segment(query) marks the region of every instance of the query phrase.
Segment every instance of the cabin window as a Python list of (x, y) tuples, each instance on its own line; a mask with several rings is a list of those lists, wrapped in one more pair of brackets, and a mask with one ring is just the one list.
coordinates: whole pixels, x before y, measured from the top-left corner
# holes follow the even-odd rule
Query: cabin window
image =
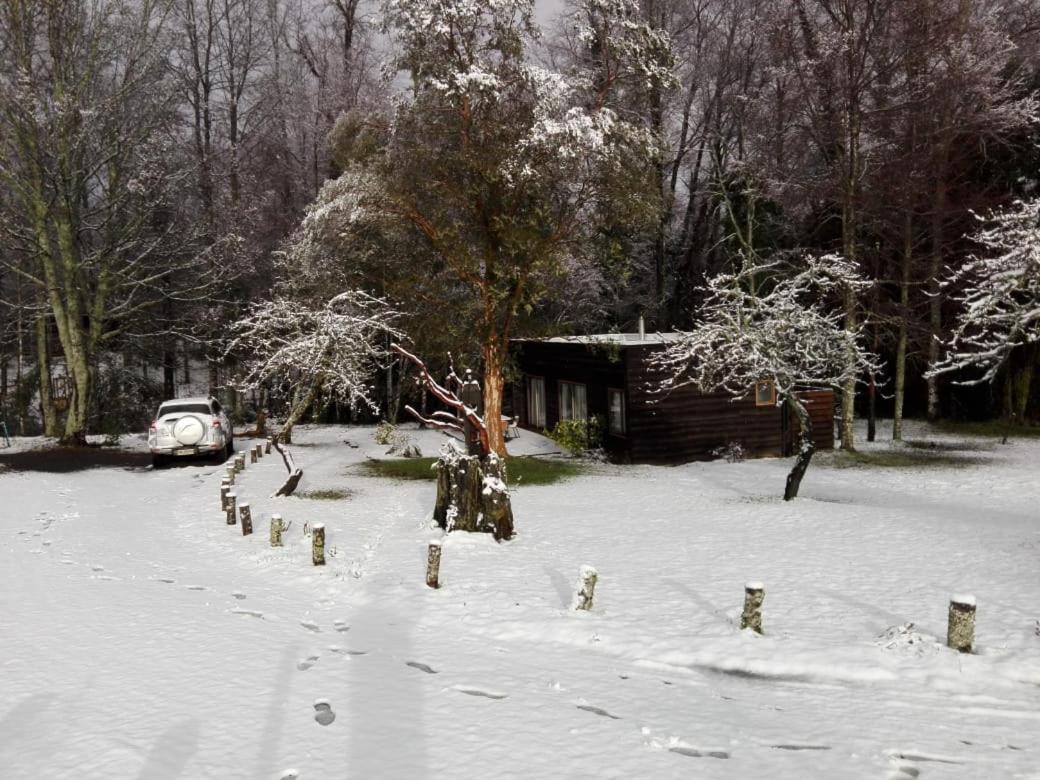
[(613, 435), (622, 436), (626, 434), (626, 426), (624, 392), (621, 390), (620, 389), (608, 389), (608, 432)]
[(772, 406), (776, 405), (776, 391), (774, 382), (771, 380), (764, 380), (755, 383), (755, 403), (757, 407), (766, 406)]
[(559, 384), (560, 408), (560, 420), (587, 420), (587, 406), (586, 385), (561, 380)]
[(542, 377), (528, 376), (527, 381), (527, 422), (528, 426), (544, 428), (546, 423), (545, 383)]

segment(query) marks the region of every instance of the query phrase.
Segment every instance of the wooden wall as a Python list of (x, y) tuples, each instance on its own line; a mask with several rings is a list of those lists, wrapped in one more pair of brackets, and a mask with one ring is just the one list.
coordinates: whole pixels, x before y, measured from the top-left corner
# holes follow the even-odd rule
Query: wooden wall
[[(607, 388), (625, 389), (627, 433), (624, 437), (606, 436), (605, 448), (617, 457), (636, 462), (674, 463), (711, 458), (713, 450), (738, 441), (752, 457), (782, 456), (789, 453), (792, 438), (785, 425), (783, 410), (774, 405), (757, 407), (752, 396), (736, 400), (724, 393), (705, 394), (687, 386), (663, 395), (654, 391), (665, 375), (651, 364), (650, 357), (661, 345), (627, 345), (620, 347), (539, 341), (522, 341), (514, 343), (514, 356), (522, 374), (545, 378), (546, 404), (546, 428), (551, 429), (559, 419), (558, 381), (565, 380), (586, 384), (589, 415), (607, 416)], [(815, 441), (819, 449), (833, 448), (833, 393), (828, 389), (801, 392), (813, 420)], [(530, 428), (525, 398), (526, 386), (522, 377), (513, 384), (512, 401), (513, 414), (520, 415), (520, 426)]]

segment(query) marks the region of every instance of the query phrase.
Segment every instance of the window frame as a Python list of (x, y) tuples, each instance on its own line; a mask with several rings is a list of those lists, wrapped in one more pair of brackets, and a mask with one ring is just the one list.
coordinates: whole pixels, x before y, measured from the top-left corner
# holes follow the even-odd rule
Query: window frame
[[(525, 408), (526, 424), (533, 427), (546, 428), (548, 418), (546, 384), (546, 378), (542, 375), (527, 374), (525, 377)], [(531, 388), (531, 379), (540, 380), (541, 384), (541, 410), (542, 420), (539, 422), (532, 419), (531, 410), (531, 401), (532, 397)]]
[[(627, 415), (625, 393), (624, 389), (620, 388), (607, 387), (607, 433), (612, 436), (619, 437), (623, 437), (627, 436)], [(621, 401), (620, 407), (621, 425), (620, 431), (613, 429), (612, 404), (612, 397), (615, 393), (620, 395)]]
[[(777, 394), (774, 380), (760, 380), (755, 382), (753, 389), (753, 393), (756, 407), (761, 407), (776, 406), (777, 400)], [(768, 386), (769, 392), (769, 400), (763, 400), (760, 396), (760, 391), (764, 386)]]
[[(561, 379), (557, 381), (558, 387), (558, 401), (559, 421), (572, 420), (588, 421), (589, 417), (588, 406), (588, 386), (584, 383)], [(568, 411), (568, 416), (565, 417), (563, 412), (564, 408), (563, 398), (564, 388), (565, 385), (582, 388), (584, 401), (584, 417), (575, 417), (570, 414), (573, 408), (573, 401), (574, 395), (571, 390), (571, 398), (572, 402), (569, 406)]]

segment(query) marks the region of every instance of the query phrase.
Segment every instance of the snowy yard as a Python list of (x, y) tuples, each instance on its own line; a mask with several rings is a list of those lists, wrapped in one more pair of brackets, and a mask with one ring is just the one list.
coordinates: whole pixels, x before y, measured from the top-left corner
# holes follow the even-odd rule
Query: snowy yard
[[(550, 486), (521, 486), (512, 497), (519, 537), (500, 546), (484, 536), (453, 535), (445, 540), (439, 591), (424, 587), (425, 545), (441, 533), (429, 527), (435, 483), (392, 481), (365, 475), (358, 463), (382, 452), (368, 428), (303, 428), (293, 454), (306, 473), (300, 491), (349, 490), (342, 500), (269, 499), (286, 472), (275, 454), (240, 474), (238, 493), (252, 504), (254, 535), (226, 525), (217, 495), (222, 468), (199, 462), (158, 471), (112, 467), (59, 474), (0, 469), (0, 776), (7, 778), (358, 778), (597, 777), (841, 778), (1040, 777), (1040, 440), (998, 443), (913, 429), (909, 438), (936, 440), (950, 462), (910, 468), (836, 467), (834, 454), (819, 457), (794, 502), (779, 501), (789, 460), (701, 463), (674, 468), (592, 465), (588, 474)], [(977, 655), (960, 655), (944, 647), (948, 597), (958, 591), (978, 598)], [(764, 636), (738, 630), (744, 582), (765, 583)], [(595, 608), (588, 614), (568, 609), (582, 564), (599, 569)], [(326, 524), (329, 565), (315, 569), (303, 525)], [(269, 547), (266, 532), (272, 511), (293, 522), (283, 549)], [(525, 431), (512, 451), (544, 450), (547, 442)], [(425, 454), (436, 454), (439, 433), (416, 436)]]

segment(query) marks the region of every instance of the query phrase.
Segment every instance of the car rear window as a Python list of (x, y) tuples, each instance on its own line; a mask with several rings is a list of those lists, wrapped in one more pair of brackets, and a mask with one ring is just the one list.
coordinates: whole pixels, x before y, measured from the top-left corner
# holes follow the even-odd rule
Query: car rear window
[(172, 404), (165, 404), (160, 407), (159, 412), (159, 417), (171, 414), (212, 414), (209, 405), (205, 403), (174, 403)]

